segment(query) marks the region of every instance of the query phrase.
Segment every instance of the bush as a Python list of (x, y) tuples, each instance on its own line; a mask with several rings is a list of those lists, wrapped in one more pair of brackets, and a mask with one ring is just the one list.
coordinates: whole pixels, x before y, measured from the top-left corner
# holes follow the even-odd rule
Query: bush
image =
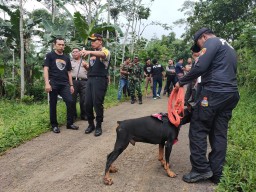
[(42, 81), (37, 81), (32, 85), (27, 86), (26, 90), (26, 94), (30, 96), (33, 96), (35, 102), (36, 101), (41, 101), (47, 98), (47, 95), (44, 89), (44, 82)]
[(34, 96), (33, 95), (31, 96), (25, 95), (21, 100), (22, 102), (28, 104), (32, 104), (34, 101)]

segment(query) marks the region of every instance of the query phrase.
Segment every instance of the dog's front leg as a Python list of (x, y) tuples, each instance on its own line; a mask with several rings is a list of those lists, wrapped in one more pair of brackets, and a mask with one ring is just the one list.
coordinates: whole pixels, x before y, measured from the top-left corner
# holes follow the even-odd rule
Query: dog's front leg
[(114, 173), (118, 172), (118, 170), (115, 166), (111, 165), (109, 171), (111, 172), (109, 173)]
[(170, 168), (169, 160), (172, 149), (172, 144), (174, 144), (169, 141), (167, 141), (165, 148), (165, 158), (166, 162), (164, 167), (166, 171), (168, 176), (174, 178), (172, 177), (176, 177), (176, 175)]
[(164, 144), (159, 144), (159, 155), (158, 159), (161, 163), (161, 164), (163, 167), (166, 163), (163, 158), (164, 154)]

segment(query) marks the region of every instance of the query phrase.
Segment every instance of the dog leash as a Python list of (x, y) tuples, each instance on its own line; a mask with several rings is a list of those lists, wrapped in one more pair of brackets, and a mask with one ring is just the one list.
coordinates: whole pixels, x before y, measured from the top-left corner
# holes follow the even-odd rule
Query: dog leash
[(177, 127), (180, 125), (181, 119), (184, 115), (184, 100), (185, 96), (184, 89), (183, 87), (180, 87), (178, 91), (174, 90), (172, 91), (168, 101), (168, 117), (171, 123)]

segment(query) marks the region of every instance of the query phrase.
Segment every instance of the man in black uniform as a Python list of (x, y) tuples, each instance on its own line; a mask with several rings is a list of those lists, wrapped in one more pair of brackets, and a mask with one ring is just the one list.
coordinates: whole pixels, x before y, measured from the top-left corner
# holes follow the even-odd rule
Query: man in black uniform
[[(190, 72), (176, 83), (176, 90), (180, 87), (192, 81), (201, 75), (201, 81), (202, 89), (197, 100), (192, 112), (189, 135), (190, 143), (190, 159), (192, 166), (191, 172), (183, 176), (183, 180), (190, 183), (210, 178), (215, 183), (219, 183), (221, 177), (226, 155), (228, 123), (232, 115), (232, 111), (236, 106), (239, 100), (239, 96), (236, 77), (237, 67), (237, 56), (235, 50), (225, 40), (215, 36), (211, 30), (207, 28), (202, 28), (194, 34), (195, 47), (199, 47), (201, 51), (198, 62), (195, 65)], [(208, 135), (211, 148), (207, 161), (206, 155), (207, 148), (207, 137)]]
[(57, 120), (56, 109), (58, 94), (62, 97), (66, 104), (67, 110), (67, 129), (71, 129), (76, 130), (80, 127), (73, 125), (72, 97), (71, 95), (74, 91), (72, 78), (71, 71), (71, 63), (69, 58), (63, 53), (65, 45), (63, 38), (56, 38), (54, 41), (54, 48), (55, 50), (47, 54), (44, 63), (43, 67), (44, 71), (45, 89), (48, 94), (49, 92), (50, 104), (50, 121), (52, 128), (53, 133), (60, 133), (60, 129), (59, 129)]
[[(87, 76), (88, 76), (85, 99), (85, 107), (87, 115), (89, 125), (85, 132), (87, 134), (88, 134), (95, 130), (94, 136), (100, 136), (102, 133), (102, 128), (103, 116), (104, 106), (103, 108), (104, 98), (107, 90), (108, 80), (108, 71), (110, 59), (110, 54), (109, 50), (103, 47), (103, 37), (99, 34), (92, 34), (89, 38), (91, 41), (91, 45), (94, 51), (82, 50), (81, 53), (84, 56), (90, 55), (90, 63), (89, 63)], [(96, 128), (94, 122), (94, 118), (93, 108), (96, 113)]]

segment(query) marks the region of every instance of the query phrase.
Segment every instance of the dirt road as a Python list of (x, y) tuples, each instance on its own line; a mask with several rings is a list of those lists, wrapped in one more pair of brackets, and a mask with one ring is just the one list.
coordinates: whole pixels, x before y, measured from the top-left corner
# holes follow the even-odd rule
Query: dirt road
[(103, 125), (103, 135), (97, 138), (92, 134), (88, 135), (84, 134), (84, 129), (87, 123), (83, 121), (76, 122), (80, 127), (79, 131), (68, 130), (64, 127), (61, 128), (61, 134), (56, 134), (49, 132), (44, 134), (16, 148), (9, 151), (4, 155), (0, 156), (0, 191), (5, 192), (95, 192), (156, 192), (160, 191), (181, 192), (209, 192), (214, 191), (215, 186), (209, 181), (203, 182), (196, 184), (188, 184), (182, 181), (182, 176), (190, 170), (188, 138), (188, 125), (182, 127), (179, 136), (179, 141), (173, 148), (170, 160), (172, 168), (178, 176), (175, 178), (169, 178), (160, 164), (157, 159), (158, 155), (158, 146), (148, 144), (138, 143), (134, 146), (130, 145), (120, 156), (114, 164), (120, 170), (112, 176), (114, 183), (111, 187), (103, 185), (103, 177), (107, 154), (111, 152), (113, 148), (116, 136), (116, 124), (117, 120), (139, 117), (158, 112), (167, 112), (167, 97), (158, 100), (144, 99), (142, 106), (137, 103), (133, 105), (126, 102), (105, 111), (105, 117)]

